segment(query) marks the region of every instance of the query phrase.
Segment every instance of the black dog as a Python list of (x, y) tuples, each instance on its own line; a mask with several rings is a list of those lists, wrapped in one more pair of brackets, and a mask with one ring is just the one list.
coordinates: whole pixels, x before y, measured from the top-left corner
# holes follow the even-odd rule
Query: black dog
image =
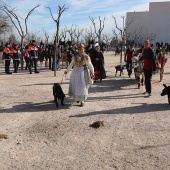
[(126, 65), (118, 65), (115, 67), (116, 71), (115, 78), (116, 76), (118, 71), (120, 71), (120, 76), (123, 75), (123, 71), (126, 67)]
[(61, 105), (64, 106), (64, 102), (63, 104), (64, 100), (65, 94), (64, 94), (62, 89), (60, 85), (61, 84), (56, 83), (55, 82), (53, 86), (53, 90), (54, 102), (56, 103), (56, 107), (58, 107), (58, 103), (57, 100), (61, 100)]
[(165, 87), (162, 91), (161, 96), (169, 95), (168, 96), (168, 101), (170, 106), (170, 86), (166, 86), (165, 84), (162, 85)]

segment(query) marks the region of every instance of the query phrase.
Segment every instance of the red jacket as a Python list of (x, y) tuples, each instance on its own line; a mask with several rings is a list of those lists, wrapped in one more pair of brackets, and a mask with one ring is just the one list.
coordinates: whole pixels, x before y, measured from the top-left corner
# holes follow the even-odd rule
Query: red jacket
[(156, 68), (156, 65), (154, 53), (152, 49), (150, 48), (146, 49), (146, 48), (143, 49), (142, 58), (141, 56), (140, 61), (143, 60), (144, 60), (144, 70), (154, 70), (155, 72)]
[(134, 49), (130, 50), (129, 47), (126, 51), (124, 60), (127, 61), (132, 61), (133, 53), (134, 53)]

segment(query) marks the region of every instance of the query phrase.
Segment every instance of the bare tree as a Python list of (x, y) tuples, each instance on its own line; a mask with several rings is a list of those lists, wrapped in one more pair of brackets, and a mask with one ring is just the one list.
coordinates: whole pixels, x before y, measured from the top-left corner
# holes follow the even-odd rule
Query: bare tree
[(7, 35), (9, 35), (12, 31), (12, 25), (10, 25), (9, 17), (3, 14), (1, 10), (0, 12), (0, 40), (2, 48), (4, 45), (4, 41), (7, 41), (6, 37), (7, 38), (6, 34)]
[(25, 38), (23, 39), (25, 40), (24, 43), (29, 44), (31, 40), (36, 40), (34, 41), (39, 42), (41, 38), (42, 37), (38, 36), (38, 34), (40, 31), (36, 32), (28, 32)]
[(107, 45), (113, 38), (113, 36), (109, 34), (103, 34), (102, 37), (102, 41), (104, 41)]
[[(21, 40), (21, 51), (23, 54), (23, 41), (26, 36), (28, 32), (27, 22), (29, 17), (35, 9), (39, 7), (40, 6), (39, 4), (30, 10), (27, 15), (25, 19), (24, 20), (24, 24), (23, 24), (22, 23), (21, 17), (17, 14), (17, 10), (14, 8), (9, 7), (9, 6), (4, 3), (3, 4), (3, 5), (1, 9), (4, 13), (5, 12), (10, 19), (12, 23), (18, 32), (20, 36)], [(21, 57), (21, 69), (23, 69), (23, 57)], [(24, 29), (23, 25), (26, 25), (25, 26), (25, 32)]]
[(52, 11), (50, 7), (46, 7), (49, 9), (51, 16), (53, 20), (56, 24), (56, 32), (55, 41), (54, 46), (55, 44), (54, 55), (54, 59), (53, 63), (54, 67), (54, 76), (56, 76), (56, 56), (58, 51), (57, 47), (57, 43), (59, 43), (59, 31), (60, 23), (60, 19), (63, 13), (64, 12), (68, 10), (68, 7), (65, 6), (65, 3), (64, 5), (60, 6), (62, 5), (58, 5), (58, 15), (56, 19), (54, 17), (52, 13)]
[(95, 33), (94, 32), (90, 26), (90, 29), (85, 29), (84, 32), (83, 37), (85, 41), (86, 45), (89, 41), (94, 40), (97, 38), (97, 37)]
[(10, 43), (13, 44), (14, 43), (18, 43), (17, 38), (13, 33), (8, 37), (10, 38), (8, 38)]
[(104, 30), (104, 26), (105, 16), (102, 21), (99, 15), (99, 29), (97, 30), (96, 24), (93, 18), (89, 16), (90, 19), (94, 27), (95, 33), (98, 39), (98, 42), (101, 43), (101, 39), (102, 31)]
[(109, 34), (102, 34), (102, 43), (103, 41), (106, 45), (106, 53), (109, 49), (111, 40), (113, 39), (113, 36)]
[(76, 29), (74, 34), (76, 38), (76, 42), (78, 45), (79, 41), (79, 40), (81, 36), (83, 33), (84, 29), (78, 29), (80, 28)]
[(115, 44), (116, 47), (119, 43), (119, 35), (115, 30), (114, 28), (112, 31), (114, 36)]
[(68, 29), (66, 25), (66, 29), (70, 37), (70, 41), (73, 42), (74, 41), (74, 37), (76, 29), (77, 28), (73, 25), (69, 28)]
[(154, 32), (151, 32), (147, 37), (147, 39), (151, 42), (155, 40), (158, 34)]
[(112, 16), (114, 20), (116, 28), (120, 33), (121, 38), (122, 42), (121, 43), (121, 50), (120, 61), (122, 64), (122, 57), (123, 45), (125, 47), (126, 46), (127, 36), (128, 35), (127, 30), (130, 25), (133, 21), (134, 20), (127, 21), (125, 17), (126, 16), (121, 16), (123, 23), (122, 22), (122, 27), (118, 27), (118, 26), (117, 22), (116, 17)]
[(66, 43), (67, 32), (67, 28), (63, 28), (61, 31), (60, 35), (60, 39), (62, 39), (63, 38)]
[(48, 45), (49, 41), (49, 34), (47, 33), (48, 32), (43, 29), (43, 31), (45, 38), (45, 44)]

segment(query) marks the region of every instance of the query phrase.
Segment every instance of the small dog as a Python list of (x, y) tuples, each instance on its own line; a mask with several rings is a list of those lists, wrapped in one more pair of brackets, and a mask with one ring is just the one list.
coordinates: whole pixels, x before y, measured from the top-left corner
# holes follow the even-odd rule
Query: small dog
[(170, 106), (170, 86), (166, 86), (165, 84), (162, 85), (165, 87), (162, 91), (161, 96), (169, 95), (168, 96), (168, 101)]
[(120, 76), (123, 75), (123, 71), (126, 67), (126, 65), (118, 65), (115, 67), (116, 71), (115, 78), (116, 76), (118, 71), (120, 71)]
[(64, 100), (65, 94), (64, 94), (62, 89), (60, 85), (61, 84), (56, 83), (55, 82), (53, 86), (53, 90), (54, 102), (56, 103), (56, 107), (58, 107), (58, 103), (57, 100), (61, 100), (61, 105), (64, 106), (64, 102), (63, 104)]

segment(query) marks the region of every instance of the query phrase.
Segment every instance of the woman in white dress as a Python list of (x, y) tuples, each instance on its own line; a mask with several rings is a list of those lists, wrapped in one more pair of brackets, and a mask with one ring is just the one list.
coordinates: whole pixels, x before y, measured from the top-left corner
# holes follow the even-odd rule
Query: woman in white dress
[[(67, 70), (66, 72), (65, 70), (65, 74), (69, 73), (69, 71), (73, 68), (70, 79), (69, 91), (69, 95), (73, 97), (74, 101), (77, 101), (77, 103), (81, 102), (80, 106), (84, 107), (84, 102), (87, 98), (88, 94), (88, 89), (91, 83), (92, 83), (92, 79), (94, 79), (94, 69), (89, 56), (84, 53), (84, 45), (82, 44), (81, 43), (78, 47), (78, 53), (73, 57), (71, 62)], [(88, 71), (88, 69), (89, 69), (91, 73), (91, 77)]]

